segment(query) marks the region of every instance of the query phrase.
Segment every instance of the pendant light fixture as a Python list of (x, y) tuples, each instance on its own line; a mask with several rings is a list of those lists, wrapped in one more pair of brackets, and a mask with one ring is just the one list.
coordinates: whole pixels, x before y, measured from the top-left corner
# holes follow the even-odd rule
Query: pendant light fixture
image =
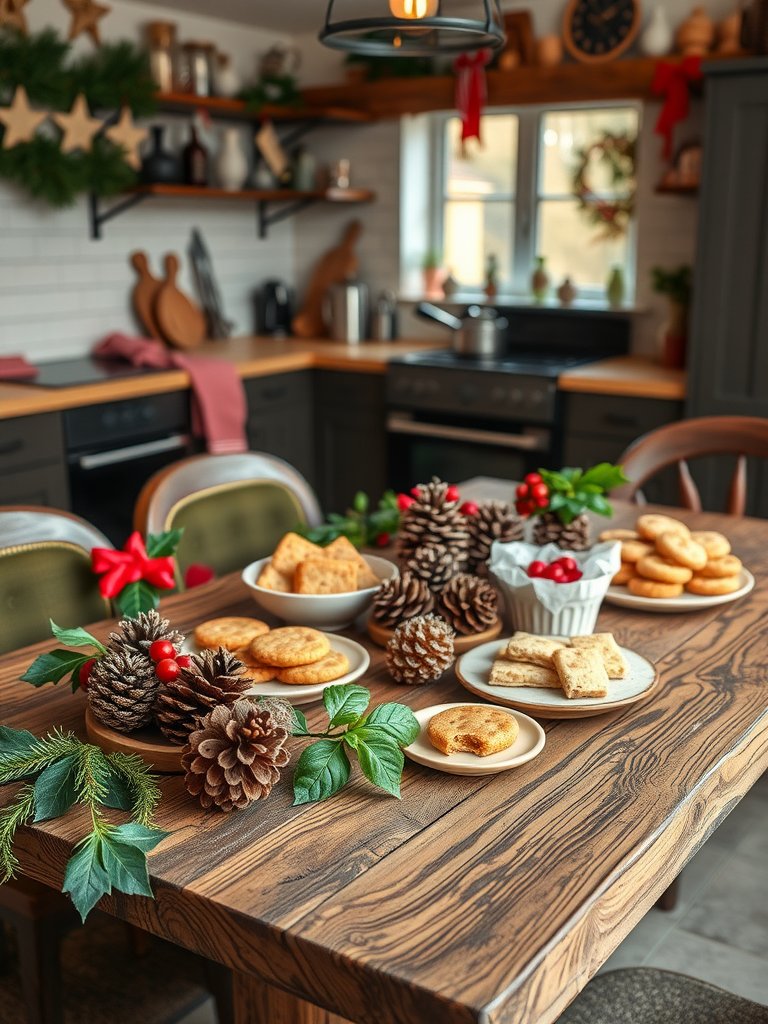
[(329, 47), (373, 57), (412, 56), (428, 56), (471, 52), (486, 48), (497, 49), (503, 46), (505, 38), (498, 0), (377, 0), (382, 13), (366, 17), (355, 16), (362, 0), (328, 0), (325, 23), (319, 34), (320, 41)]

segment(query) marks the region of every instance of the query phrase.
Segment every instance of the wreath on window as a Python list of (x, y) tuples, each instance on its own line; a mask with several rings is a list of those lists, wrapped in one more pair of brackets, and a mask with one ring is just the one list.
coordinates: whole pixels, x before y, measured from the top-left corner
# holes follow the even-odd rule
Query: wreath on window
[[(572, 182), (572, 191), (578, 202), (578, 207), (590, 224), (601, 229), (594, 240), (615, 239), (625, 234), (634, 213), (635, 203), (635, 173), (636, 139), (626, 134), (616, 134), (606, 131), (601, 137), (578, 153), (578, 163), (574, 170)], [(607, 198), (596, 193), (590, 185), (589, 176), (595, 161), (605, 165), (609, 169), (612, 188), (618, 193), (615, 198)]]

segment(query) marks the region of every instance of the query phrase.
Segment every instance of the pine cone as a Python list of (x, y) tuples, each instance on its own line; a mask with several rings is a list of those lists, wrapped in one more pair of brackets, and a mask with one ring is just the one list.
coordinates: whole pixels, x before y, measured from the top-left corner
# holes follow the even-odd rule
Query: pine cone
[(162, 617), (153, 609), (145, 613), (139, 613), (136, 617), (123, 620), (118, 623), (119, 632), (111, 633), (109, 639), (109, 646), (114, 649), (120, 649), (141, 654), (149, 657), (149, 648), (153, 642), (159, 639), (170, 641), (175, 647), (179, 648), (184, 639), (183, 634), (171, 628), (170, 621)]
[(153, 707), (159, 687), (153, 663), (143, 654), (123, 649), (108, 649), (107, 653), (96, 661), (89, 676), (87, 694), (90, 710), (99, 721), (120, 732), (128, 733), (148, 725), (152, 721)]
[(470, 537), (469, 560), (469, 571), (477, 575), (487, 575), (487, 562), (490, 556), (491, 546), (494, 541), (509, 542), (522, 540), (524, 535), (524, 519), (517, 514), (512, 506), (505, 502), (489, 501), (480, 505), (476, 515), (469, 517), (468, 525)]
[(238, 700), (232, 706), (218, 705), (200, 721), (199, 728), (191, 733), (181, 759), (185, 772), (184, 782), (189, 793), (197, 797), (205, 809), (215, 806), (226, 812), (247, 807), (252, 802), (269, 796), (273, 786), (280, 778), (279, 768), (289, 763), (289, 752), (283, 747), (289, 732), (277, 724), (269, 712), (247, 700)]
[(372, 620), (385, 628), (395, 628), (403, 621), (432, 612), (434, 605), (434, 598), (426, 583), (407, 570), (401, 575), (393, 578), (382, 585), (373, 602)]
[(440, 545), (425, 545), (416, 549), (414, 553), (405, 563), (405, 568), (422, 581), (434, 592), (440, 592), (449, 581), (459, 571), (459, 564), (450, 549)]
[(554, 543), (564, 550), (570, 550), (579, 551), (588, 549), (591, 545), (590, 538), (590, 525), (588, 517), (584, 514), (579, 515), (568, 525), (563, 524), (555, 513), (547, 512), (537, 518), (533, 530), (533, 543), (542, 546), (548, 543)]
[(457, 563), (458, 571), (467, 563), (469, 540), (467, 518), (459, 509), (457, 501), (449, 501), (446, 497), (448, 485), (435, 477), (431, 483), (419, 486), (419, 496), (401, 515), (396, 551), (401, 563), (405, 566), (419, 547), (441, 545), (449, 549)]
[(469, 635), (479, 633), (495, 624), (498, 618), (498, 594), (492, 585), (486, 580), (477, 576), (462, 574), (454, 578), (443, 591), (438, 600), (439, 615), (460, 635)]
[(175, 744), (184, 745), (193, 731), (198, 728), (200, 720), (217, 705), (231, 706), (242, 697), (243, 693), (250, 685), (249, 679), (241, 677), (245, 667), (237, 657), (222, 647), (215, 651), (207, 650), (192, 656), (191, 664), (182, 670), (176, 680), (168, 683), (157, 695), (154, 711), (156, 722), (164, 736)]
[(386, 658), (389, 671), (397, 682), (412, 684), (423, 684), (440, 678), (454, 661), (454, 632), (444, 620), (434, 615), (425, 615), (401, 623), (388, 643)]

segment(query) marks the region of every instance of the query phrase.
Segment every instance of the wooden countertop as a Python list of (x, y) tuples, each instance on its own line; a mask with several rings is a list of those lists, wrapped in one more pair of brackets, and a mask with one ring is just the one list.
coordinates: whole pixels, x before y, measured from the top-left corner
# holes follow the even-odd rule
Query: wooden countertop
[(561, 375), (558, 380), (559, 387), (562, 391), (661, 399), (684, 400), (686, 393), (686, 374), (684, 370), (667, 369), (645, 357), (628, 355), (610, 358), (575, 368)]

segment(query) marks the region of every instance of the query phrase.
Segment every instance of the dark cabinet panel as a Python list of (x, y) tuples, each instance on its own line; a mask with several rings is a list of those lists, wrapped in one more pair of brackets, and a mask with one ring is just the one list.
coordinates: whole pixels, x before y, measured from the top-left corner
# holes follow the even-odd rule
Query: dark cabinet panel
[(0, 478), (0, 505), (34, 505), (67, 510), (69, 506), (67, 475), (64, 462), (57, 464), (45, 465), (3, 474)]
[(315, 461), (313, 427), (313, 404), (312, 374), (307, 371), (252, 379), (245, 382), (248, 405), (247, 433), (250, 448), (283, 458), (303, 474), (311, 484), (315, 483)]
[(61, 418), (57, 413), (0, 420), (0, 505), (37, 505), (69, 509), (69, 498), (66, 465)]

